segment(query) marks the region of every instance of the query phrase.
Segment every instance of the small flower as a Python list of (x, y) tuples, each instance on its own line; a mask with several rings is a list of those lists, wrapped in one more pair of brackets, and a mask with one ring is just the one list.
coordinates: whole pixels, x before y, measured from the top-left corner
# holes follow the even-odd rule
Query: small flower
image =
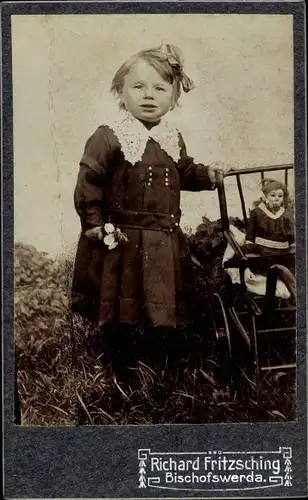
[(107, 248), (111, 249), (115, 248), (118, 244), (118, 242), (117, 242), (114, 234), (112, 232), (111, 234), (107, 234), (104, 238), (104, 243), (109, 247)]
[(117, 247), (118, 246), (118, 242), (116, 241), (114, 241), (114, 243), (108, 246), (108, 249), (111, 250)]
[(123, 233), (120, 229), (115, 227), (112, 223), (107, 223), (103, 226), (106, 234), (103, 240), (106, 245), (110, 251), (111, 250), (113, 249), (120, 243), (127, 243), (128, 239), (125, 233)]
[(104, 225), (104, 229), (107, 234), (113, 233), (115, 232), (115, 228), (113, 224), (109, 223), (107, 223)]

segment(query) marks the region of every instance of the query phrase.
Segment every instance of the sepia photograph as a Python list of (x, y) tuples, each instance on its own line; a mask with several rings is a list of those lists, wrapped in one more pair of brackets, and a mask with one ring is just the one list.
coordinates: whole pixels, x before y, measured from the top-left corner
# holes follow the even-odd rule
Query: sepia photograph
[(12, 49), (14, 220), (14, 336), (15, 358), (15, 424), (27, 427), (285, 422), (296, 421), (296, 256), (294, 150), (294, 39), (292, 14), (122, 14), (12, 15)]

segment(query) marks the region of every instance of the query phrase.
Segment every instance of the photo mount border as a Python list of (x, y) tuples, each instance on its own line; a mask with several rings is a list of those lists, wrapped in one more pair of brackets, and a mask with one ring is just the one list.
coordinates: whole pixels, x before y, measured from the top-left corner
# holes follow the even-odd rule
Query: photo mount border
[[(293, 464), (293, 486), (287, 490), (274, 491), (277, 496), (306, 496), (307, 454), (307, 405), (306, 401), (307, 365), (306, 324), (306, 298), (307, 246), (306, 237), (307, 209), (306, 197), (307, 185), (306, 167), (305, 100), (306, 96), (305, 79), (305, 6), (304, 2), (128, 2), (6, 2), (1, 4), (2, 44), (2, 178), (3, 186), (2, 193), (2, 298), (2, 342), (4, 365), (3, 389), (4, 409), (4, 493), (6, 498), (147, 498), (136, 488), (137, 452), (140, 448), (157, 448), (157, 442), (160, 449), (193, 451), (203, 445), (206, 449), (221, 447), (234, 449), (244, 442), (252, 446), (256, 443), (267, 441), (261, 448), (277, 449), (281, 446), (291, 446), (294, 451)], [(13, 140), (11, 15), (17, 15), (108, 14), (169, 14), (173, 13), (226, 14), (291, 14), (294, 20), (294, 106), (296, 222), (297, 294), (297, 357), (298, 361), (297, 380), (297, 421), (284, 423), (256, 423), (188, 425), (182, 424), (143, 426), (104, 426), (32, 428), (13, 425), (14, 403), (14, 370), (13, 321)], [(222, 498), (235, 496), (245, 498), (245, 492), (236, 491), (234, 495), (226, 492)], [(273, 493), (260, 490), (258, 496), (269, 496)]]

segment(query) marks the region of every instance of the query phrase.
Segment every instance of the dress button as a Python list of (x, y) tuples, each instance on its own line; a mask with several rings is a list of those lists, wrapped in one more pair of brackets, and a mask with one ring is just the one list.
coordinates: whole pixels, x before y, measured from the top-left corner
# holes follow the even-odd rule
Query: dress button
[(174, 216), (175, 215), (171, 214), (171, 218), (174, 218)]
[(169, 231), (170, 231), (171, 234), (173, 231), (173, 229), (171, 227)]
[(151, 183), (149, 182), (146, 184), (149, 186), (151, 186)]
[(147, 168), (151, 171), (152, 170), (152, 166), (150, 166)]
[(178, 228), (179, 224), (178, 221), (177, 223), (176, 221), (175, 226), (177, 226)]
[(167, 182), (166, 181), (165, 186), (169, 186), (169, 183)]

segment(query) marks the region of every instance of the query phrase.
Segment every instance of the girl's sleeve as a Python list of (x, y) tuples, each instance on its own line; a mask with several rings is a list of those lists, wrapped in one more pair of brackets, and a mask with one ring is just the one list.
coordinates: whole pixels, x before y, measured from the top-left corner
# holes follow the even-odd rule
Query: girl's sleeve
[(194, 158), (187, 156), (186, 146), (183, 139), (181, 134), (179, 132), (180, 159), (177, 165), (177, 169), (180, 177), (180, 181), (181, 189), (185, 191), (194, 191), (211, 190), (215, 189), (215, 184), (211, 181), (209, 177), (208, 172), (209, 167), (202, 164), (198, 164), (194, 163)]
[(92, 228), (103, 225), (102, 212), (104, 196), (105, 182), (108, 167), (110, 152), (110, 147), (108, 137), (108, 127), (99, 127), (94, 134), (90, 137), (86, 143), (83, 156), (81, 157), (79, 172), (74, 192), (74, 202), (75, 208), (80, 218), (82, 230), (85, 231)]
[(252, 210), (250, 214), (250, 216), (248, 222), (246, 237), (246, 243), (255, 243), (256, 231), (258, 224), (257, 214), (255, 210)]

